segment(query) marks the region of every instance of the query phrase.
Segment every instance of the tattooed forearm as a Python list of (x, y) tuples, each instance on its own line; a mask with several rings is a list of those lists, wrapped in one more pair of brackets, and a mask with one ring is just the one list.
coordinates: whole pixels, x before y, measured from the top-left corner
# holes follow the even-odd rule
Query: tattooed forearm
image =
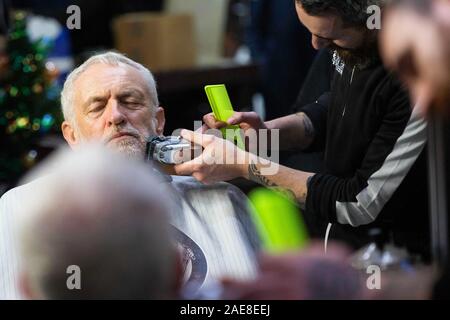
[(274, 191), (283, 196), (289, 200), (296, 202), (297, 200), (297, 198), (295, 194), (292, 190), (279, 187), (271, 187), (270, 189)]
[(248, 166), (249, 179), (255, 182), (265, 186), (268, 187), (278, 187), (278, 185), (270, 180), (266, 176), (262, 175), (256, 164), (252, 163)]
[(302, 121), (304, 133), (305, 138), (311, 139), (314, 138), (315, 132), (314, 127), (311, 121), (307, 115), (301, 112), (301, 113), (296, 114), (302, 117)]
[(287, 198), (294, 201), (296, 200), (296, 196), (294, 192), (292, 190), (280, 187), (276, 183), (272, 181), (261, 173), (256, 164), (250, 164), (248, 168), (249, 172), (249, 176), (250, 180), (251, 180), (267, 187), (281, 194)]
[(280, 150), (285, 150), (304, 149), (308, 147), (314, 139), (316, 133), (313, 122), (311, 120), (304, 112), (300, 112), (266, 122), (266, 126), (270, 129), (270, 133), (277, 129), (279, 136), (279, 145)]
[(281, 166), (281, 170), (275, 175), (269, 177), (262, 174), (260, 164), (254, 163), (255, 162), (248, 164), (248, 179), (271, 189), (279, 192), (289, 199), (298, 202), (302, 208), (304, 206), (307, 194), (306, 179), (313, 174), (311, 173), (299, 172), (295, 170), (287, 168)]

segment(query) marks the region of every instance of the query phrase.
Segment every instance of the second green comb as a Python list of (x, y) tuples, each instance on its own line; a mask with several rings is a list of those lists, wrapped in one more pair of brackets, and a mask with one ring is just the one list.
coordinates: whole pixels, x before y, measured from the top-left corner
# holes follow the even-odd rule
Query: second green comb
[(284, 196), (277, 192), (269, 189), (259, 188), (250, 193), (249, 198), (254, 210), (252, 210), (252, 219), (262, 242), (263, 248), (270, 253), (280, 253), (302, 249), (309, 243), (309, 236), (300, 211), (295, 204)]

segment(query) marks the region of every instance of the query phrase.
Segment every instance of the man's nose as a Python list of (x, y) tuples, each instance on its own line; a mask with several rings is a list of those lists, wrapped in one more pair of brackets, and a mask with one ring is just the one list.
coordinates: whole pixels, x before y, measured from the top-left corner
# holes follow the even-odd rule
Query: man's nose
[(328, 47), (331, 42), (330, 40), (323, 39), (318, 37), (314, 35), (313, 35), (311, 40), (313, 48), (317, 50)]
[(107, 112), (107, 117), (108, 125), (119, 125), (125, 122), (126, 118), (120, 105), (117, 100), (110, 100), (107, 107), (108, 113)]

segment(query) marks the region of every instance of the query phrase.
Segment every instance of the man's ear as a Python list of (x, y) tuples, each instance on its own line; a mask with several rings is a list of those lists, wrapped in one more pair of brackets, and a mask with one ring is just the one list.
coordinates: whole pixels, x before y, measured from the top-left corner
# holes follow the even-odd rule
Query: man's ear
[(61, 125), (62, 135), (63, 133), (64, 138), (71, 148), (76, 148), (79, 142), (77, 136), (73, 127), (68, 121), (64, 121)]
[(163, 108), (162, 107), (158, 107), (155, 114), (156, 123), (155, 124), (155, 130), (157, 134), (158, 135), (162, 135), (164, 131), (165, 121), (165, 113)]

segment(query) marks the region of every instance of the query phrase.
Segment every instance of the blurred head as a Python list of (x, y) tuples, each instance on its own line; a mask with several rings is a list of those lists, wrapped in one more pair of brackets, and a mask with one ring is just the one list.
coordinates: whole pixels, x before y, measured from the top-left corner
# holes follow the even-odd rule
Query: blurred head
[(150, 71), (143, 66), (120, 54), (111, 52), (93, 56), (76, 69), (68, 76), (61, 94), (61, 103), (65, 121), (62, 125), (62, 131), (65, 139), (72, 148), (76, 148), (82, 143), (89, 141), (99, 141), (114, 149), (132, 156), (140, 157), (144, 155), (147, 139), (151, 136), (162, 134), (165, 121), (163, 109), (159, 107), (155, 81)]
[[(169, 226), (167, 220), (169, 212), (169, 203), (164, 194), (159, 192), (158, 183), (151, 173), (148, 166), (99, 147), (88, 146), (76, 152), (66, 151), (59, 153), (44, 165), (40, 171), (51, 171), (50, 175), (38, 180), (39, 186), (30, 198), (23, 199), (23, 210), (19, 216), (19, 227), (22, 267), (21, 287), (26, 297), (34, 299), (163, 299), (175, 297), (178, 289), (178, 267), (175, 248), (169, 236)], [(72, 275), (70, 265), (80, 269), (80, 290), (68, 288), (68, 284), (77, 283), (68, 278)]]
[(385, 0), (353, 0), (347, 1), (325, 0), (296, 0), (295, 3), (298, 16), (301, 22), (312, 34), (312, 44), (315, 49), (327, 48), (331, 50), (336, 50), (341, 58), (348, 64), (365, 64), (377, 56), (377, 31), (367, 29), (367, 18), (368, 20), (367, 8), (371, 5), (382, 5)]
[(449, 1), (405, 0), (397, 0), (392, 2), (384, 17), (382, 30), (380, 38), (380, 44), (383, 61), (388, 68), (396, 72), (408, 87), (412, 97), (417, 103), (418, 107), (425, 111), (437, 109), (438, 111), (448, 113), (447, 109), (450, 99), (450, 39), (449, 35), (450, 27), (450, 5)]

